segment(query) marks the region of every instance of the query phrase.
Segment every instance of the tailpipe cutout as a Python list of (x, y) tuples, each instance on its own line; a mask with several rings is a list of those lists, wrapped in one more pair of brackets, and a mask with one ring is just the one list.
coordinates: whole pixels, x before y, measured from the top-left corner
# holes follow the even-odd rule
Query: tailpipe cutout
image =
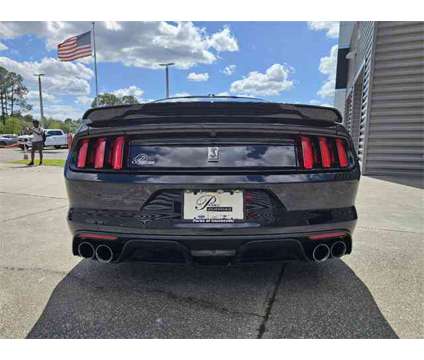
[(110, 263), (113, 259), (114, 255), (113, 251), (109, 246), (105, 245), (99, 245), (96, 249), (95, 256), (96, 254), (96, 258), (99, 262), (106, 263)]
[(87, 242), (83, 242), (78, 245), (78, 252), (79, 256), (80, 256), (87, 259), (93, 259), (95, 255), (95, 251), (93, 245)]
[(336, 257), (339, 258), (345, 255), (346, 253), (346, 244), (342, 241), (336, 241), (331, 247), (331, 253), (332, 257)]
[(330, 254), (330, 249), (328, 245), (324, 244), (319, 244), (313, 249), (312, 256), (314, 261), (317, 262), (321, 262), (325, 261), (329, 258)]

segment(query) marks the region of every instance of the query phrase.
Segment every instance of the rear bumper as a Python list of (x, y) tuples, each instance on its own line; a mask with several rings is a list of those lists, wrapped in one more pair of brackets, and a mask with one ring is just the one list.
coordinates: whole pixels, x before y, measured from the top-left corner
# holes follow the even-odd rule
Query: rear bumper
[[(220, 175), (215, 176), (193, 175), (141, 175), (76, 172), (65, 166), (65, 175), (70, 207), (68, 222), (73, 236), (73, 253), (78, 256), (78, 246), (83, 240), (91, 243), (94, 248), (102, 243), (111, 247), (114, 253), (113, 262), (132, 261), (140, 261), (158, 263), (180, 263), (203, 262), (207, 260), (241, 263), (273, 261), (288, 261), (292, 260), (311, 261), (312, 248), (317, 245), (319, 241), (308, 239), (310, 235), (343, 230), (347, 255), (352, 249), (352, 234), (356, 223), (357, 215), (354, 205), (359, 179), (359, 169), (346, 173), (264, 175)], [(142, 225), (138, 214), (146, 203), (159, 191), (167, 190), (174, 191), (184, 189), (200, 189), (205, 190), (228, 189), (257, 190), (269, 192), (281, 203), (284, 211), (278, 225), (266, 226), (250, 224), (225, 224), (204, 226), (177, 222), (163, 227)], [(83, 233), (115, 235), (117, 240), (93, 240), (80, 238)], [(341, 238), (318, 240), (330, 246)], [(292, 221), (293, 216), (299, 216), (299, 221)], [(308, 216), (314, 214), (313, 220)]]
[[(249, 263), (295, 261), (313, 261), (312, 250), (319, 244), (325, 244), (330, 248), (336, 241), (343, 241), (346, 246), (346, 255), (352, 251), (352, 240), (351, 235), (356, 221), (351, 221), (342, 229), (337, 227), (330, 230), (298, 233), (241, 235), (176, 235), (172, 236), (166, 235), (151, 235), (86, 231), (76, 233), (73, 240), (73, 255), (78, 255), (79, 244), (86, 242), (90, 243), (95, 250), (99, 245), (108, 245), (114, 253), (112, 262), (125, 262), (130, 261), (156, 263), (177, 263), (181, 264), (200, 263)], [(321, 234), (334, 234), (334, 236), (320, 240), (311, 240), (310, 236)], [(91, 239), (90, 235), (103, 236), (112, 235), (117, 238), (113, 240)]]

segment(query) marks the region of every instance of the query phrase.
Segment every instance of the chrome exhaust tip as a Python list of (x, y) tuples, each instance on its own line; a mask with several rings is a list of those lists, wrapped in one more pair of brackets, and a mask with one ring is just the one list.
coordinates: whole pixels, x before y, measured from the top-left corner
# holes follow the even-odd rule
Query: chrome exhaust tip
[(104, 263), (109, 263), (113, 260), (114, 254), (112, 250), (109, 246), (105, 245), (99, 245), (96, 249), (95, 253), (97, 261)]
[(345, 242), (341, 241), (336, 241), (331, 247), (331, 255), (334, 257), (340, 258), (346, 254), (346, 246)]
[(95, 251), (93, 245), (87, 242), (83, 242), (78, 245), (78, 252), (79, 256), (80, 256), (87, 259), (93, 259), (95, 255)]
[(330, 248), (325, 244), (319, 244), (313, 249), (312, 256), (315, 262), (322, 262), (328, 259), (330, 255)]

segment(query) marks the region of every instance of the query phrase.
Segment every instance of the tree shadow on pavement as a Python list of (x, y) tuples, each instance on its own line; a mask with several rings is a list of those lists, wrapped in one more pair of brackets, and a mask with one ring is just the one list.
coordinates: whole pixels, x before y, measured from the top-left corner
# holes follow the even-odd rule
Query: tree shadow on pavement
[(225, 267), (210, 266), (196, 267), (144, 265), (135, 263), (106, 265), (83, 259), (55, 288), (42, 314), (30, 332), (27, 338), (255, 338), (260, 334), (266, 337), (363, 337), (392, 338), (396, 335), (379, 310), (371, 294), (362, 282), (342, 260), (333, 260), (323, 264), (256, 265)]

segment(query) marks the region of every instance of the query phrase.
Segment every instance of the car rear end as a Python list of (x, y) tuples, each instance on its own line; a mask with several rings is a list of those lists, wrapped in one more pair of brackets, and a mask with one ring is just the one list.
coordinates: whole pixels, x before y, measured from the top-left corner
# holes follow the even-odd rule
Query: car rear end
[(207, 99), (203, 101), (172, 101), (89, 110), (85, 115), (85, 124), (76, 135), (65, 168), (65, 176), (70, 205), (68, 219), (73, 236), (73, 254), (105, 262), (138, 261), (162, 263), (221, 262), (239, 263), (294, 260), (323, 261), (331, 257), (340, 257), (352, 251), (352, 235), (357, 217), (354, 204), (360, 173), (352, 142), (344, 127), (339, 124), (340, 116), (334, 109), (316, 107), (256, 102), (252, 100), (222, 99)]
[(27, 149), (31, 147), (32, 145), (32, 135), (20, 135), (22, 136), (18, 136), (17, 142), (18, 146), (23, 150), (26, 146)]

